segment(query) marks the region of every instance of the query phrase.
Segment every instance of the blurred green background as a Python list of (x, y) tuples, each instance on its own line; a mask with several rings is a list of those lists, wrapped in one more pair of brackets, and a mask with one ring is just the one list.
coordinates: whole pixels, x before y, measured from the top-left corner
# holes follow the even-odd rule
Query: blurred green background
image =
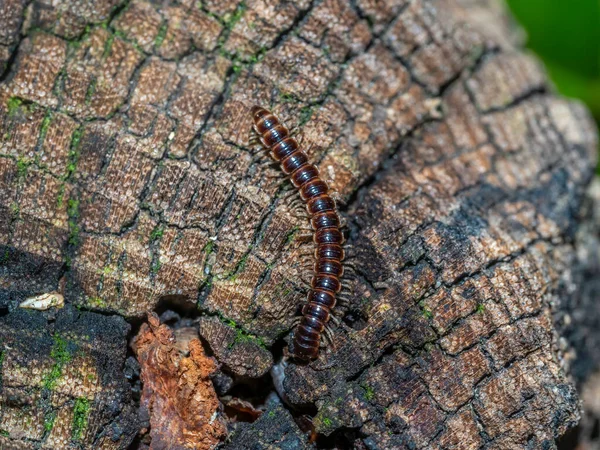
[(516, 18), (526, 30), (528, 37), (528, 47), (536, 53), (544, 62), (551, 78), (560, 92), (569, 97), (579, 98), (587, 104), (599, 124), (600, 122), (600, 0), (507, 0)]

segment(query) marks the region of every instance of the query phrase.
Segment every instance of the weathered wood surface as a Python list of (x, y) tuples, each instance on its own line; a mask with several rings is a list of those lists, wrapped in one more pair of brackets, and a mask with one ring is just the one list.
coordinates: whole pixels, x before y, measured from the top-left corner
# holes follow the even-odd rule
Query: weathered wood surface
[(600, 447), (600, 437), (597, 432), (600, 419), (600, 337), (598, 331), (600, 327), (600, 316), (598, 312), (598, 296), (600, 292), (600, 179), (596, 178), (590, 186), (581, 211), (582, 224), (579, 228), (576, 237), (577, 254), (574, 267), (569, 280), (562, 285), (561, 306), (557, 312), (555, 320), (561, 337), (560, 346), (566, 350), (565, 359), (575, 380), (583, 404), (583, 414), (578, 427), (571, 430), (562, 440), (565, 449), (574, 448), (578, 450), (592, 450)]
[[(228, 448), (303, 448), (312, 445), (288, 413), (312, 415), (319, 446), (370, 448), (546, 448), (579, 418), (579, 403), (553, 321), (576, 257), (574, 243), (582, 194), (592, 175), (596, 149), (595, 129), (584, 107), (555, 96), (538, 62), (522, 51), (522, 39), (499, 2), (479, 0), (236, 2), (57, 1), (51, 4), (8, 0), (1, 5), (2, 32), (0, 62), (7, 65), (0, 84), (0, 306), (6, 325), (31, 318), (31, 331), (5, 325), (1, 418), (17, 416), (0, 438), (13, 448), (52, 448), (52, 431), (24, 436), (25, 423), (40, 414), (33, 399), (13, 403), (9, 388), (45, 398), (55, 392), (42, 382), (56, 332), (51, 312), (23, 314), (16, 305), (31, 295), (59, 290), (69, 305), (64, 313), (96, 316), (104, 338), (119, 348), (110, 364), (122, 366), (127, 344), (122, 330), (103, 324), (124, 317), (135, 323), (163, 299), (198, 310), (200, 334), (223, 368), (214, 380), (221, 396), (248, 379), (271, 376), (284, 402), (252, 424), (231, 424)], [(282, 347), (305, 295), (301, 254), (308, 244), (297, 238), (306, 224), (280, 195), (285, 185), (272, 167), (251, 157), (249, 106), (260, 102), (302, 129), (311, 155), (346, 203), (352, 262), (358, 270), (332, 346), (311, 366), (281, 365)], [(83, 438), (64, 424), (61, 437), (71, 446), (87, 448), (113, 432), (100, 397), (89, 397), (94, 434)], [(46, 337), (40, 352), (28, 352), (5, 342), (32, 342), (34, 332)], [(133, 434), (102, 441), (102, 448), (126, 448)], [(71, 415), (79, 394), (69, 392), (58, 414)], [(124, 382), (111, 367), (112, 385), (97, 392), (108, 395)], [(126, 415), (129, 399), (121, 394), (110, 406)], [(83, 336), (71, 336), (72, 345), (84, 347)], [(102, 342), (92, 340), (91, 351), (104, 351)]]

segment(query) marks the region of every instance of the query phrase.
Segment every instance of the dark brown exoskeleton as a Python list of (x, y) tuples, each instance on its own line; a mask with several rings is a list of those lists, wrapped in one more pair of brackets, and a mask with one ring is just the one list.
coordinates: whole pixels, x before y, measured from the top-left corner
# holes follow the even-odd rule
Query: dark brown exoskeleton
[(310, 360), (317, 357), (321, 338), (336, 302), (336, 296), (341, 289), (340, 279), (344, 271), (342, 263), (344, 256), (343, 244), (344, 238), (340, 230), (340, 221), (336, 208), (336, 203), (330, 195), (328, 186), (319, 176), (319, 171), (314, 165), (309, 163), (307, 154), (303, 151), (295, 138), (291, 137), (289, 131), (273, 113), (256, 105), (252, 110), (254, 129), (258, 134), (261, 142), (270, 152), (272, 157), (280, 164), (283, 171), (290, 179), (299, 192), (301, 199), (305, 202), (314, 232), (314, 241), (316, 245), (314, 272), (307, 304), (302, 309), (302, 318), (295, 332), (291, 350), (293, 355), (302, 360)]

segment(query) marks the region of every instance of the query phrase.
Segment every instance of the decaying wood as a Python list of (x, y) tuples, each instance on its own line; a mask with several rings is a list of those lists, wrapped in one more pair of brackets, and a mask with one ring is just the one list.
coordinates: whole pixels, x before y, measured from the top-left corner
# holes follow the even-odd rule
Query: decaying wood
[[(201, 315), (199, 331), (206, 347), (222, 366), (213, 381), (221, 396), (256, 378), (271, 379), (280, 399), (251, 424), (230, 423), (228, 448), (301, 448), (313, 445), (297, 424), (305, 413), (311, 416), (317, 446), (372, 448), (512, 449), (547, 448), (579, 418), (579, 398), (567, 369), (574, 366), (554, 324), (576, 265), (575, 241), (582, 195), (593, 173), (597, 137), (588, 113), (579, 104), (556, 97), (538, 61), (522, 51), (522, 40), (501, 3), (491, 0), (303, 1), (171, 1), (114, 0), (42, 3), (13, 0), (0, 5), (0, 19), (11, 22), (0, 37), (0, 61), (7, 66), (0, 80), (0, 299), (3, 323), (21, 322), (24, 326), (3, 328), (4, 373), (12, 369), (16, 385), (44, 391), (28, 373), (35, 367), (41, 379), (50, 367), (52, 332), (43, 333), (36, 353), (4, 342), (25, 342), (33, 329), (58, 326), (45, 319), (56, 313), (18, 310), (24, 298), (59, 291), (68, 306), (60, 312), (125, 324), (119, 315), (135, 323), (152, 310), (170, 303)], [(284, 184), (267, 164), (252, 158), (249, 107), (258, 102), (302, 129), (309, 154), (344, 201), (349, 226), (350, 262), (357, 268), (333, 343), (314, 363), (303, 367), (281, 359), (293, 320), (307, 293), (302, 268), (310, 245), (297, 238), (307, 224), (284, 198)], [(117, 356), (91, 370), (111, 370), (113, 382), (97, 392), (109, 396), (124, 389), (125, 377), (117, 375), (126, 351), (125, 330), (104, 335)], [(52, 447), (52, 433), (24, 434), (23, 425), (10, 421), (1, 439), (16, 448)], [(53, 433), (65, 442), (85, 448), (103, 437), (109, 420), (101, 419), (77, 442), (66, 424)], [(42, 415), (34, 398), (12, 404), (3, 385), (0, 415)], [(93, 412), (129, 416), (128, 402), (121, 393), (115, 404), (94, 403)], [(115, 439), (93, 448), (117, 448), (128, 445), (133, 433), (124, 431)], [(73, 400), (54, 405), (59, 417), (73, 415)], [(28, 361), (31, 370), (14, 373)]]
[(161, 325), (157, 315), (149, 315), (147, 324), (143, 325), (133, 343), (133, 348), (141, 366), (141, 380), (143, 384), (141, 403), (141, 415), (149, 418), (151, 443), (150, 448), (155, 450), (164, 449), (190, 449), (205, 450), (214, 449), (224, 436), (226, 430), (218, 413), (219, 403), (212, 384), (209, 378), (216, 370), (215, 362), (206, 356), (199, 341), (195, 338), (189, 342), (190, 357), (182, 357), (176, 347), (174, 334), (167, 326)]
[(600, 288), (600, 181), (597, 177), (589, 188), (581, 211), (582, 223), (577, 232), (575, 244), (577, 252), (574, 266), (569, 279), (562, 285), (561, 307), (557, 312), (555, 320), (561, 336), (560, 345), (565, 351), (565, 360), (577, 384), (583, 406), (583, 415), (578, 427), (573, 429), (562, 439), (564, 443), (563, 448), (575, 448), (579, 450), (592, 450), (600, 446), (600, 437), (597, 432), (600, 421), (600, 369), (600, 338), (597, 331), (600, 326), (600, 317), (597, 313)]
[(69, 306), (56, 312), (43, 312), (18, 309), (0, 318), (0, 390), (0, 449), (28, 449), (41, 448), (37, 443), (43, 442), (43, 448), (84, 448), (125, 449), (138, 432), (137, 407), (132, 400), (131, 387), (122, 374), (126, 353), (126, 338), (129, 328), (125, 320), (117, 316), (109, 317), (76, 310)]

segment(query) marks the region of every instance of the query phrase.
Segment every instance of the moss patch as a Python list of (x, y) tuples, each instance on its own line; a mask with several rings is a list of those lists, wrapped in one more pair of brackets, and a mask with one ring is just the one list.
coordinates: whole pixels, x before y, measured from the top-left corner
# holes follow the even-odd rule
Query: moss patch
[(44, 420), (44, 429), (46, 432), (50, 432), (53, 428), (56, 418), (56, 413), (54, 412), (50, 412), (45, 415)]
[(26, 158), (18, 158), (17, 161), (17, 173), (18, 177), (22, 178), (26, 177), (28, 170), (28, 169), (31, 164), (31, 160), (30, 160)]
[(364, 384), (366, 385), (362, 385), (363, 388), (365, 392), (365, 399), (368, 401), (372, 400), (374, 397), (374, 390), (371, 386)]
[(66, 180), (70, 178), (75, 172), (79, 158), (79, 146), (83, 133), (83, 127), (79, 126), (73, 133), (71, 139), (67, 165), (63, 179)]
[(167, 23), (163, 23), (160, 28), (155, 39), (155, 40), (154, 44), (155, 48), (159, 48), (162, 44), (163, 43), (167, 33), (168, 27)]
[(242, 0), (238, 5), (235, 11), (229, 16), (224, 17), (223, 21), (225, 26), (230, 31), (235, 25), (242, 17), (247, 9), (247, 5)]
[(263, 338), (254, 336), (243, 329), (233, 320), (228, 320), (221, 318), (224, 323), (235, 331), (235, 338), (233, 342), (228, 345), (229, 350), (239, 343), (243, 343), (246, 342), (255, 344), (262, 348), (266, 349), (267, 346)]
[(79, 238), (80, 229), (77, 220), (79, 217), (79, 201), (74, 199), (69, 199), (67, 209), (69, 232), (70, 230), (68, 243), (72, 245), (77, 245), (79, 242), (80, 236)]
[(150, 242), (154, 242), (162, 238), (164, 234), (165, 228), (163, 225), (157, 225), (153, 230), (150, 235)]
[(8, 248), (7, 247), (1, 255), (0, 253), (0, 265), (6, 264), (9, 261), (10, 257), (10, 252)]
[(72, 439), (77, 440), (81, 439), (83, 433), (88, 423), (89, 410), (90, 410), (89, 400), (85, 398), (76, 398), (74, 406), (73, 420), (72, 435)]
[(20, 98), (14, 97), (10, 97), (7, 102), (8, 115), (9, 117), (13, 117), (19, 112), (23, 102)]
[(88, 301), (89, 305), (93, 307), (99, 308), (103, 308), (107, 307), (107, 303), (102, 298), (98, 297), (90, 297)]
[(67, 341), (57, 335), (53, 336), (54, 343), (50, 355), (54, 362), (54, 363), (50, 371), (44, 378), (42, 382), (44, 388), (51, 390), (55, 388), (57, 382), (61, 376), (65, 365), (73, 358), (67, 347)]

